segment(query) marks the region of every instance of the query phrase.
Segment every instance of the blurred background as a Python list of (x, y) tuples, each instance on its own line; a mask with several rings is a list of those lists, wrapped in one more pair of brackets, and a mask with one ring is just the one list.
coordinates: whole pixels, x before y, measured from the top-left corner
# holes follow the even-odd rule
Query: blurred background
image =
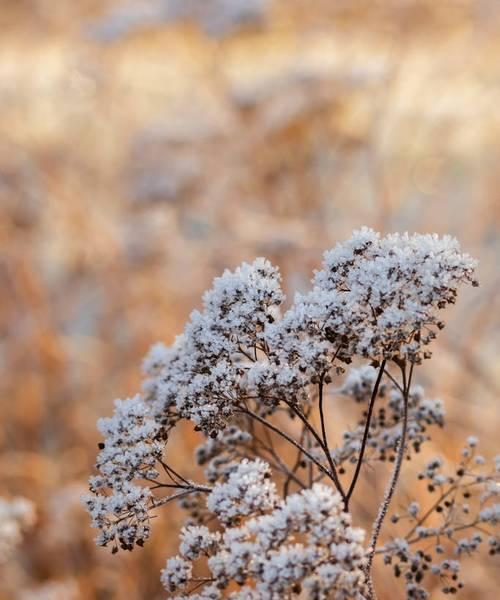
[[(262, 254), (281, 267), (289, 295), (305, 288), (325, 249), (349, 236), (352, 229), (366, 224), (382, 231), (451, 232), (480, 262), (480, 290), (467, 290), (447, 316), (449, 324), (434, 347), (435, 357), (418, 370), (419, 381), (446, 401), (450, 429), (435, 445), (453, 458), (467, 433), (478, 433), (486, 456), (498, 453), (500, 366), (499, 356), (500, 78), (500, 3), (496, 0), (178, 0), (125, 1), (2, 0), (0, 14), (0, 497), (25, 496), (36, 503), (38, 521), (9, 562), (0, 568), (0, 600), (152, 600), (162, 597), (158, 572), (176, 547), (181, 513), (175, 508), (155, 524), (153, 538), (142, 551), (114, 556), (93, 546), (89, 520), (79, 503), (97, 452), (96, 418), (112, 412), (112, 399), (134, 394), (141, 384), (140, 360), (153, 341), (171, 342), (215, 274)], [(498, 600), (500, 576), (492, 561), (475, 558), (464, 572), (468, 585), (462, 599)], [(175, 453), (190, 464), (194, 436), (176, 439)], [(400, 597), (401, 591), (380, 571), (381, 600)]]

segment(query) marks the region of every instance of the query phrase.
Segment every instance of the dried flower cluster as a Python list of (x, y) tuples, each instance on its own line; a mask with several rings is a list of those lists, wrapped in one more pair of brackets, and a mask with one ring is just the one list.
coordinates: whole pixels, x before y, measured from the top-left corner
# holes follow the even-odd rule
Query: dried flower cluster
[[(444, 427), (443, 402), (427, 398), (422, 388), (412, 384), (414, 368), (431, 355), (428, 346), (444, 325), (439, 312), (455, 301), (459, 284), (474, 284), (475, 261), (461, 252), (455, 239), (430, 235), (381, 235), (364, 228), (326, 254), (309, 293), (297, 296), (289, 309), (282, 313), (284, 299), (278, 270), (263, 258), (224, 273), (204, 296), (202, 310), (193, 312), (183, 332), (170, 348), (157, 343), (143, 362), (146, 378), (143, 395), (116, 403), (115, 415), (98, 423), (104, 438), (96, 464), (100, 474), (90, 480), (91, 493), (83, 499), (99, 532), (97, 544), (130, 550), (149, 538), (151, 512), (174, 500), (188, 512), (187, 522), (180, 535), (179, 555), (168, 560), (161, 579), (168, 592), (178, 598), (264, 600), (277, 598), (376, 599), (371, 566), (379, 555), (392, 566), (396, 577), (404, 576), (407, 598), (427, 598), (427, 577), (436, 574), (450, 594), (460, 588), (458, 560), (478, 548), (483, 540), (476, 529), (493, 529), (499, 523), (498, 469), (479, 473), (484, 461), (470, 440), (455, 475), (444, 475), (442, 460), (431, 461), (421, 474), (430, 494), (440, 494), (438, 503), (425, 510), (413, 501), (404, 516), (392, 515), (393, 528), (410, 522), (410, 532), (378, 540), (397, 486), (404, 458), (412, 458), (432, 435), (432, 427)], [(352, 527), (349, 508), (365, 464), (392, 464), (392, 471), (366, 546), (362, 529)], [(167, 443), (174, 428), (190, 422), (203, 439), (195, 453), (196, 463), (204, 470), (205, 482), (194, 482), (172, 463)], [(360, 411), (358, 423), (333, 441), (329, 439), (328, 414), (332, 409), (332, 396), (355, 400), (351, 407)], [(500, 545), (493, 532), (488, 541), (490, 553), (497, 553)], [(420, 546), (431, 538), (437, 540), (435, 552)], [(457, 532), (467, 529), (472, 533), (454, 544)], [(476, 498), (475, 502), (459, 502), (458, 495)], [(345, 374), (346, 364), (359, 363)], [(443, 522), (436, 525), (434, 515), (440, 514)], [(286, 444), (293, 452), (282, 452)]]
[(395, 576), (405, 579), (408, 598), (425, 599), (429, 597), (424, 585), (429, 577), (436, 576), (441, 583), (443, 593), (456, 594), (464, 585), (460, 575), (460, 558), (478, 551), (482, 545), (486, 544), (491, 555), (500, 553), (500, 536), (494, 533), (494, 527), (500, 524), (500, 457), (496, 457), (493, 465), (487, 469), (485, 458), (477, 451), (477, 438), (469, 437), (463, 449), (459, 463), (451, 470), (445, 468), (443, 460), (438, 457), (429, 462), (417, 478), (425, 483), (430, 496), (430, 506), (424, 510), (415, 500), (410, 503), (404, 514), (394, 513), (391, 518), (392, 523), (406, 522), (407, 531), (404, 537), (394, 539), (378, 551), (384, 555), (384, 563), (393, 567)]
[[(180, 556), (168, 560), (161, 577), (168, 591), (176, 592), (200, 580), (193, 576), (193, 560), (203, 556), (207, 557), (210, 576), (203, 580), (210, 585), (208, 595), (206, 589), (200, 597), (221, 598), (223, 591), (233, 581), (243, 587), (229, 597), (236, 599), (299, 597), (302, 590), (306, 590), (309, 598), (363, 598), (365, 587), (363, 570), (366, 552), (363, 546), (364, 531), (352, 527), (350, 514), (343, 512), (342, 497), (330, 487), (318, 483), (281, 501), (276, 494), (275, 486), (263, 479), (266, 467), (261, 461), (247, 462), (231, 476), (227, 484), (217, 484), (208, 497), (208, 502), (224, 527), (222, 531), (212, 532), (205, 526), (193, 526), (184, 528), (181, 533)], [(252, 516), (239, 525), (241, 518)], [(255, 587), (247, 587), (250, 581)]]
[[(101, 419), (98, 424), (99, 431), (106, 437), (97, 460), (97, 466), (101, 474), (90, 479), (90, 488), (93, 493), (84, 498), (93, 519), (93, 526), (101, 529), (97, 544), (104, 545), (116, 539), (123, 549), (131, 549), (135, 543), (141, 545), (149, 536), (149, 510), (152, 505), (152, 496), (149, 488), (135, 485), (133, 481), (137, 479), (155, 480), (159, 474), (155, 467), (162, 454), (162, 446), (154, 439), (160, 428), (149, 416), (149, 407), (138, 397), (116, 402), (114, 417)], [(108, 495), (95, 493), (104, 488), (108, 488), (113, 492)]]

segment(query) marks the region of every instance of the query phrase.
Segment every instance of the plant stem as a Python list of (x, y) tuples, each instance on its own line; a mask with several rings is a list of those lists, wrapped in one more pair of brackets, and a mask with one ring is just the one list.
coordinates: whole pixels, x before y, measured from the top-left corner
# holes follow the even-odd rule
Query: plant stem
[(300, 419), (323, 451), (328, 461), (331, 471), (326, 472), (328, 473), (330, 478), (341, 495), (343, 500), (345, 501), (345, 493), (338, 477), (337, 471), (329, 450), (323, 440), (299, 408), (293, 404), (285, 400), (285, 402), (289, 407)]
[(323, 444), (324, 450), (331, 470), (335, 475), (337, 479), (336, 484), (343, 497), (345, 503), (345, 495), (343, 491), (342, 492), (342, 487), (338, 479), (335, 465), (331, 455), (329, 447), (324, 414), (323, 403), (324, 396), (323, 392), (324, 384), (324, 375), (322, 375), (320, 379), (319, 386), (319, 407), (321, 428)]
[(324, 473), (333, 481), (335, 482), (334, 475), (320, 462), (299, 443), (285, 432), (276, 427), (252, 411), (246, 408), (239, 408), (241, 412), (250, 416), (254, 419), (258, 421), (263, 425), (282, 437), (302, 452), (306, 456)]
[(394, 467), (391, 477), (384, 494), (384, 498), (381, 504), (376, 518), (374, 522), (368, 553), (368, 560), (366, 568), (366, 576), (371, 598), (376, 598), (371, 577), (371, 571), (377, 542), (383, 523), (396, 488), (400, 473), (405, 451), (408, 420), (408, 411), (409, 395), (414, 365), (411, 365), (408, 379), (406, 373), (406, 363), (400, 365), (402, 373), (403, 383), (403, 418), (402, 429)]
[(373, 411), (377, 396), (381, 380), (385, 370), (386, 360), (384, 359), (380, 367), (378, 374), (371, 396), (368, 409), (365, 426), (360, 452), (356, 466), (355, 472), (349, 488), (346, 495), (345, 502), (345, 510), (348, 511), (348, 507), (349, 501), (354, 491), (360, 472), (367, 444)]

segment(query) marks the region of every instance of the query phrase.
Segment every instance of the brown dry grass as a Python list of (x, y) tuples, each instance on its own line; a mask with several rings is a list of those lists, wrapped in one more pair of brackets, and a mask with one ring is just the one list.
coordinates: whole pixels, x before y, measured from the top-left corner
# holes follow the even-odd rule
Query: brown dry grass
[[(149, 600), (160, 597), (157, 572), (174, 546), (180, 513), (173, 511), (157, 525), (153, 539), (143, 551), (115, 557), (93, 547), (88, 521), (78, 502), (96, 453), (95, 418), (110, 412), (112, 398), (134, 393), (140, 384), (139, 360), (153, 340), (171, 341), (215, 273), (263, 253), (282, 267), (289, 291), (304, 287), (323, 250), (363, 223), (383, 230), (433, 231), (456, 234), (466, 249), (481, 259), (481, 289), (466, 294), (452, 312), (433, 361), (421, 369), (420, 379), (446, 400), (452, 430), (439, 443), (451, 456), (469, 430), (480, 433), (487, 453), (498, 453), (499, 328), (498, 259), (500, 132), (500, 14), (496, 0), (305, 2), (285, 0), (273, 2), (263, 27), (246, 29), (218, 39), (207, 37), (193, 24), (160, 25), (139, 30), (111, 44), (100, 44), (84, 35), (85, 24), (105, 11), (106, 2), (4, 1), (0, 12), (0, 67), (0, 388), (1, 392), (0, 455), (1, 495), (23, 494), (37, 502), (39, 524), (2, 575), (0, 599), (42, 598), (42, 585), (66, 582), (67, 587), (49, 597), (67, 600)], [(490, 562), (475, 560), (467, 568), (468, 589), (462, 598), (496, 600), (499, 574)], [(188, 462), (194, 439), (178, 440), (176, 450)], [(396, 597), (390, 581), (380, 578), (387, 599)]]

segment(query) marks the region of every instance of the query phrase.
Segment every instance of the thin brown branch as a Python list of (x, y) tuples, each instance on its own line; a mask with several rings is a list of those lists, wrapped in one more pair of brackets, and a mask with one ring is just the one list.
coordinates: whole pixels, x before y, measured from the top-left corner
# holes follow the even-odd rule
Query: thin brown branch
[(285, 400), (285, 402), (289, 407), (300, 419), (323, 451), (328, 461), (331, 470), (329, 475), (344, 500), (345, 498), (345, 493), (338, 477), (337, 471), (329, 450), (325, 445), (321, 437), (311, 424), (307, 418), (302, 412), (299, 407)]
[(356, 485), (361, 469), (366, 448), (369, 435), (374, 406), (377, 398), (380, 384), (385, 370), (386, 360), (384, 359), (380, 367), (377, 378), (374, 385), (370, 399), (362, 441), (359, 455), (354, 474), (345, 499), (345, 510), (348, 511), (348, 506)]
[(400, 473), (405, 451), (408, 420), (408, 410), (409, 396), (414, 364), (411, 365), (408, 378), (406, 372), (406, 363), (400, 365), (403, 381), (403, 418), (402, 429), (397, 452), (396, 460), (390, 480), (386, 488), (383, 500), (374, 523), (368, 553), (368, 557), (366, 569), (367, 579), (372, 597), (375, 597), (371, 576), (371, 570), (375, 553), (376, 546), (384, 520), (396, 488)]
[(278, 435), (284, 438), (296, 448), (298, 449), (312, 462), (333, 481), (335, 481), (332, 473), (297, 441), (286, 433), (273, 425), (249, 409), (241, 407), (239, 410), (244, 414), (247, 414)]

